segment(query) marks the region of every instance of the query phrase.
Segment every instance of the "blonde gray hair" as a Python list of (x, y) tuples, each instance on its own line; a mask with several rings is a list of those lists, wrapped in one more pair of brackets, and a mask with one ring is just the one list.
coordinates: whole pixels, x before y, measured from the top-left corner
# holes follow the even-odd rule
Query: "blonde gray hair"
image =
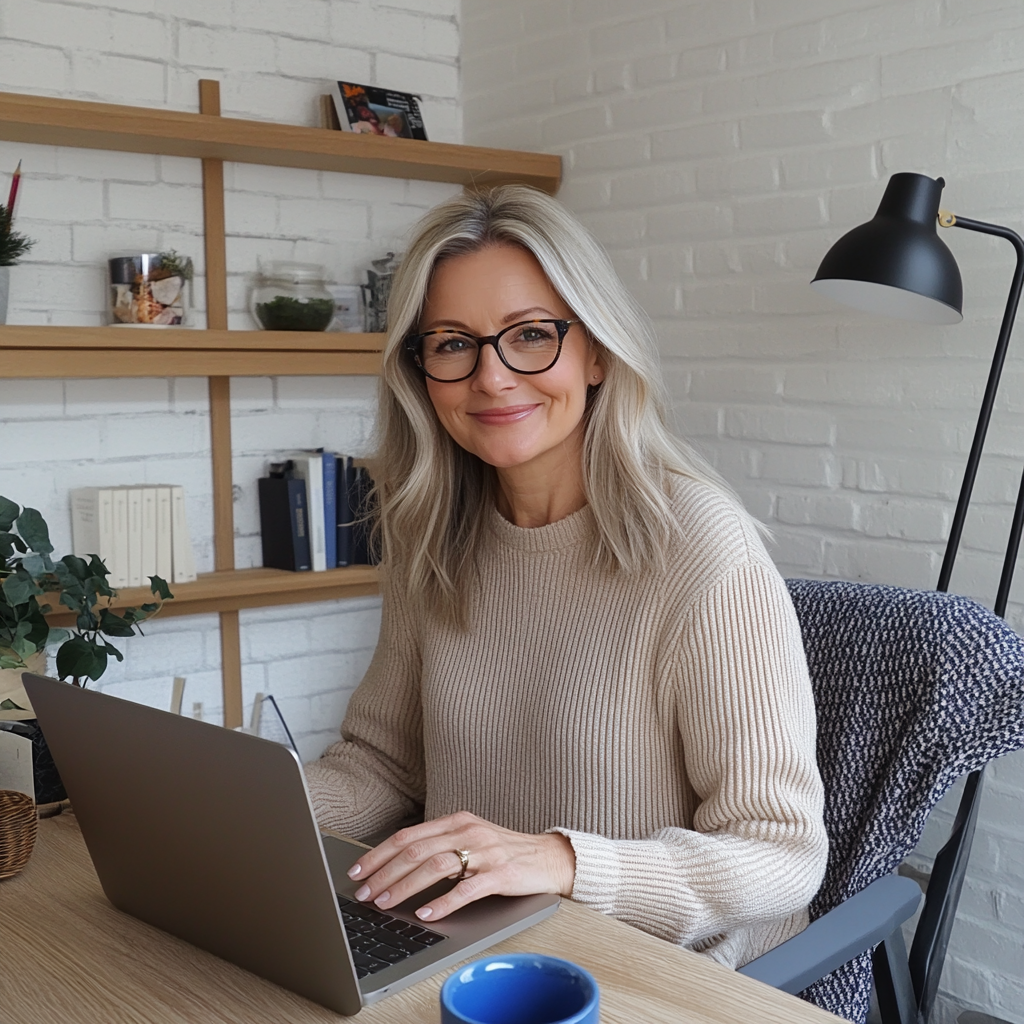
[(542, 192), (524, 186), (508, 185), (455, 196), (432, 209), (418, 224), (394, 280), (388, 306), (389, 334), (383, 355), (375, 468), (378, 509), (374, 530), (383, 554), (382, 569), (399, 571), (410, 597), (419, 610), (455, 627), (465, 625), (465, 597), (497, 483), (494, 469), (457, 445), (435, 415), (422, 374), (404, 350), (404, 339), (417, 328), (434, 268), (445, 259), (495, 245), (516, 245), (532, 253), (557, 291), (599, 347), (605, 380), (587, 405), (584, 446), (584, 487), (597, 527), (596, 562), (609, 570), (631, 572), (661, 567), (678, 531), (670, 505), (670, 480), (676, 474), (702, 481), (736, 501), (728, 486), (687, 443), (672, 435), (665, 422), (665, 399), (652, 325), (619, 279), (602, 247), (560, 203)]

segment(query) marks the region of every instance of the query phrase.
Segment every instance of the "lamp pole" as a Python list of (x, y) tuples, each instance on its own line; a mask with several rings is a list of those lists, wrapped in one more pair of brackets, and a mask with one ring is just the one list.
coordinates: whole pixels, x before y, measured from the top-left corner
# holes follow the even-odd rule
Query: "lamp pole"
[[(971, 498), (1015, 318), (1024, 285), (1024, 240), (1014, 231), (1005, 227), (961, 217), (940, 209), (937, 222), (943, 227), (958, 227), (1006, 239), (1013, 245), (1016, 253), (1016, 265), (991, 366), (968, 461), (936, 589), (945, 592), (948, 588)], [(1004, 617), (1024, 524), (1024, 474), (1022, 474), (1008, 545), (1005, 554), (994, 610), (1000, 617)]]

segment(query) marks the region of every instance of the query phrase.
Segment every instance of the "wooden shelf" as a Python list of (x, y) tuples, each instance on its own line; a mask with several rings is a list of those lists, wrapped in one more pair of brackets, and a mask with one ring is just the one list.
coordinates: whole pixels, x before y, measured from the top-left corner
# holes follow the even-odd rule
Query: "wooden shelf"
[(392, 138), (161, 109), (152, 109), (0, 92), (0, 139), (15, 142), (189, 157), (455, 183), (465, 185), (493, 185), (512, 182), (529, 184), (553, 194), (561, 182), (561, 159), (553, 155)]
[(190, 376), (374, 375), (379, 373), (385, 335), (314, 332), (197, 330), (170, 328), (159, 330), (101, 327), (0, 326), (0, 360), (5, 378), (88, 378)]
[[(165, 617), (241, 610), (247, 608), (313, 602), (374, 594), (378, 593), (377, 570), (371, 566), (355, 566), (318, 572), (293, 572), (262, 568), (222, 571), (200, 575), (196, 582), (185, 584), (169, 584), (175, 598), (165, 603), (159, 617)], [(113, 608), (136, 607), (153, 600), (148, 588), (122, 588)], [(56, 611), (58, 606), (55, 600), (49, 599), (55, 611), (47, 617), (51, 625), (69, 625), (72, 621), (71, 612)]]
[[(230, 377), (244, 376), (373, 375), (380, 371), (385, 335), (290, 332), (228, 331), (227, 272), (223, 161), (476, 185), (524, 183), (554, 194), (562, 180), (559, 156), (391, 138), (222, 117), (218, 81), (199, 81), (200, 113), (124, 106), (0, 92), (0, 141), (195, 158), (202, 159), (207, 331), (170, 328), (158, 331), (102, 327), (0, 326), (0, 376), (7, 378), (118, 378), (202, 376), (208, 378), (213, 486), (215, 571), (190, 584), (171, 585), (176, 598), (164, 605), (163, 616), (219, 612), (225, 726), (242, 724), (241, 650), (238, 611), (245, 608), (326, 600), (378, 592), (376, 569), (364, 566), (300, 574), (268, 569), (235, 570), (231, 427)], [(152, 599), (147, 589), (123, 589), (114, 607), (138, 606)], [(55, 611), (50, 621), (63, 625), (70, 613)]]

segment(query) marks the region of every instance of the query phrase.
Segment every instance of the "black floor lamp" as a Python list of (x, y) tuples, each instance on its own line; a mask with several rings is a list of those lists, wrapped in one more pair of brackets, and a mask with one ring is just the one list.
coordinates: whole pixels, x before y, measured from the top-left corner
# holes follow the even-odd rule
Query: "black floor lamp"
[[(891, 176), (875, 218), (844, 235), (826, 254), (811, 285), (815, 290), (842, 303), (870, 311), (933, 324), (952, 324), (962, 320), (962, 282), (954, 257), (939, 237), (935, 226), (958, 227), (1004, 238), (1014, 246), (1016, 264), (962, 485), (936, 589), (947, 591), (956, 558), (1024, 281), (1024, 240), (1010, 228), (957, 216), (938, 208), (944, 181), (915, 173), (899, 173)], [(928, 898), (914, 937), (909, 962), (914, 993), (878, 993), (880, 1000), (913, 1000), (922, 1021), (927, 1021), (933, 1007), (975, 830), (983, 772), (969, 774), (950, 838), (935, 859), (928, 889)], [(1024, 478), (1022, 474), (994, 608), (997, 614), (1004, 617), (1024, 525)]]

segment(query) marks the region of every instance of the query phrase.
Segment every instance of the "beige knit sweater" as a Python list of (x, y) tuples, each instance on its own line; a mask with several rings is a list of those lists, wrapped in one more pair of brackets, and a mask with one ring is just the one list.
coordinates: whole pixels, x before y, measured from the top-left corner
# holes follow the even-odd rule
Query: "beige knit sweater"
[(463, 633), (415, 618), (394, 581), (384, 584), (383, 621), (375, 657), (351, 701), (339, 741), (305, 769), (320, 825), (355, 835), (369, 835), (422, 806), (428, 819), (464, 809), (513, 830), (534, 833), (557, 829), (569, 838), (577, 855), (573, 899), (670, 941), (696, 948), (733, 967), (743, 964), (805, 927), (807, 906), (823, 876), (828, 847), (822, 819), (823, 792), (815, 761), (815, 715), (800, 631), (786, 588), (755, 532), (723, 497), (702, 484), (682, 481), (673, 498), (681, 533), (666, 572), (639, 576), (603, 572), (593, 566), (594, 521), (589, 507), (541, 529), (520, 529), (493, 512), (476, 582), (469, 599), (470, 629)]

